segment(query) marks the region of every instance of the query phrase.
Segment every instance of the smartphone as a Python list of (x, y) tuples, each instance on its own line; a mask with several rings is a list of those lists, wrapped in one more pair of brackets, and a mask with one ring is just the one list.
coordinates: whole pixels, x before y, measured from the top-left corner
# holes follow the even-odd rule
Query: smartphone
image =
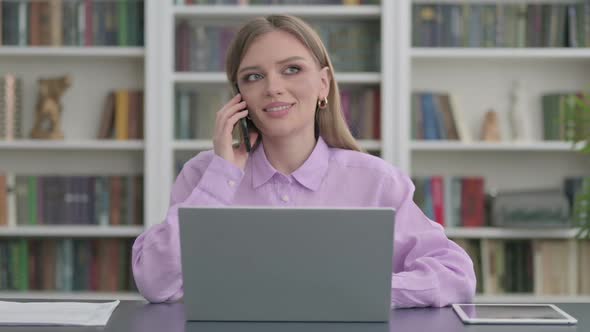
[[(241, 118), (239, 121), (239, 130), (242, 136), (244, 143), (246, 147), (246, 150), (249, 154), (251, 151), (251, 146), (249, 132), (249, 120), (246, 118)], [(239, 89), (237, 84), (234, 85), (235, 89), (235, 93), (239, 93)]]

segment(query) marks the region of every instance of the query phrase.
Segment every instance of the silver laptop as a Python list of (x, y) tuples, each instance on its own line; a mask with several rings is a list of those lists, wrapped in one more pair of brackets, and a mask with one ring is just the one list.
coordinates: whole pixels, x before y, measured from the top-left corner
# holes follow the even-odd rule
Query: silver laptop
[(352, 209), (328, 208), (263, 208), (237, 207), (211, 208), (179, 208), (180, 239), (186, 320), (225, 321), (333, 321), (382, 322), (388, 320), (390, 312), (394, 225), (394, 209), (382, 208), (356, 208)]

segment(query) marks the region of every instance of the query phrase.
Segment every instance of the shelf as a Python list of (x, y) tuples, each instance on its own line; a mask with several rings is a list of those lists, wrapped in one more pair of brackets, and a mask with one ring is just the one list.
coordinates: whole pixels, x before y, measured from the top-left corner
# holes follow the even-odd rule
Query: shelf
[[(177, 72), (173, 74), (173, 81), (177, 83), (227, 83), (227, 79), (225, 73), (217, 72)], [(379, 84), (381, 81), (381, 73), (361, 72), (363, 73), (336, 73), (336, 80), (340, 83), (347, 84), (351, 84), (355, 83), (360, 84)]]
[(476, 303), (561, 303), (585, 303), (590, 302), (590, 295), (539, 295), (523, 293), (518, 294), (509, 294), (487, 295), (476, 295), (475, 300)]
[(515, 59), (529, 60), (534, 59), (554, 59), (558, 60), (573, 59), (585, 59), (590, 60), (590, 48), (455, 48), (433, 47), (413, 47), (410, 52), (412, 59), (433, 59), (437, 60), (442, 59)]
[(34, 299), (45, 300), (79, 300), (83, 301), (96, 300), (145, 300), (139, 293), (133, 292), (86, 292), (82, 291), (76, 292), (42, 291), (8, 291), (0, 290), (0, 299), (23, 299), (30, 300)]
[(22, 47), (2, 46), (0, 49), (0, 56), (38, 56), (45, 57), (49, 56), (56, 57), (74, 57), (101, 58), (105, 57), (136, 58), (143, 58), (145, 55), (145, 51), (143, 47), (118, 47), (114, 46), (96, 47)]
[[(213, 145), (211, 140), (198, 139), (196, 140), (175, 140), (172, 147), (176, 151), (199, 151), (212, 149)], [(365, 149), (369, 151), (377, 151), (381, 149), (381, 145), (380, 141), (374, 140), (358, 140), (359, 144)]]
[(274, 14), (289, 14), (309, 18), (380, 18), (381, 14), (381, 7), (377, 5), (341, 6), (319, 5), (286, 5), (264, 6), (234, 6), (212, 5), (190, 5), (188, 6), (175, 6), (173, 10), (174, 16), (178, 18), (192, 18), (217, 19), (248, 18), (258, 16), (264, 16)]
[(572, 152), (583, 147), (582, 142), (574, 148), (570, 142), (542, 142), (501, 142), (497, 143), (483, 142), (479, 142), (465, 143), (460, 141), (440, 140), (432, 140), (430, 141), (415, 141), (411, 142), (411, 151), (426, 151), (430, 152), (445, 151), (450, 151), (467, 152), (471, 151), (500, 152), (532, 152), (536, 151), (541, 152)]
[(111, 140), (65, 140), (61, 141), (47, 140), (41, 140), (23, 139), (21, 140), (0, 140), (0, 150), (65, 150), (69, 151), (76, 150), (104, 150), (125, 151), (144, 150), (144, 140), (127, 140), (123, 141)]
[(21, 226), (19, 225), (14, 227), (10, 226), (6, 226), (0, 227), (0, 237), (70, 237), (128, 237), (136, 237), (144, 231), (144, 226), (107, 226), (85, 225), (59, 225)]
[(450, 238), (492, 239), (574, 239), (578, 232), (577, 228), (562, 229), (557, 228), (555, 229), (547, 228), (549, 229), (530, 228), (532, 229), (512, 228), (488, 227), (482, 227), (478, 228), (446, 228), (445, 231), (446, 235)]

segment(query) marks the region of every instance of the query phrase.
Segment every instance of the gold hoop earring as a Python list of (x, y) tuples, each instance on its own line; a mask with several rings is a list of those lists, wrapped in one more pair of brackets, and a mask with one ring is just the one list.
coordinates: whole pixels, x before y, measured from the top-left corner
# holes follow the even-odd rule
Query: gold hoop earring
[(326, 97), (325, 96), (322, 100), (318, 100), (318, 103), (317, 104), (320, 109), (324, 109), (327, 108), (328, 104), (328, 101)]

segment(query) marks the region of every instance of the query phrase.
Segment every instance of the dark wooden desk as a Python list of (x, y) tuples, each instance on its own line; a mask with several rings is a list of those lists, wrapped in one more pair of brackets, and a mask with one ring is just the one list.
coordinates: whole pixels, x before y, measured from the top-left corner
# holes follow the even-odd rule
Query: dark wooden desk
[(91, 331), (126, 332), (190, 332), (194, 331), (205, 332), (378, 332), (412, 332), (416, 331), (439, 332), (459, 332), (463, 331), (474, 332), (508, 331), (513, 332), (590, 331), (590, 303), (561, 303), (557, 305), (578, 319), (579, 323), (573, 326), (497, 325), (463, 325), (451, 308), (398, 309), (392, 311), (389, 323), (281, 323), (219, 322), (184, 322), (184, 308), (182, 303), (169, 304), (149, 304), (139, 301), (122, 301), (113, 314), (107, 326), (103, 328), (91, 327), (30, 327), (0, 326), (0, 332), (6, 332), (43, 331), (47, 332), (68, 331), (82, 332)]

